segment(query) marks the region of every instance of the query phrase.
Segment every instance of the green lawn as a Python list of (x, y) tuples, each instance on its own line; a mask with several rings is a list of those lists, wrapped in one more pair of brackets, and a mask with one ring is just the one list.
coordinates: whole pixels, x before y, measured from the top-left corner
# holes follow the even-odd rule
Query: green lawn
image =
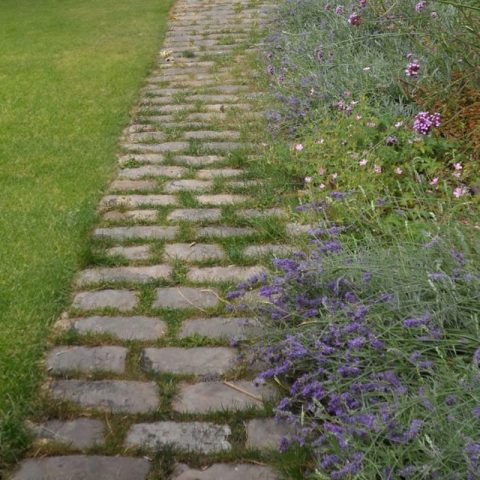
[(114, 170), (118, 137), (128, 120), (128, 113), (159, 48), (171, 0), (3, 0), (1, 5), (0, 54), (0, 371), (0, 477), (2, 465), (14, 461), (26, 443), (21, 430), (22, 421), (33, 404), (32, 400), (41, 377), (38, 368), (51, 324), (69, 301), (71, 277), (81, 264), (91, 226), (95, 218), (95, 205)]

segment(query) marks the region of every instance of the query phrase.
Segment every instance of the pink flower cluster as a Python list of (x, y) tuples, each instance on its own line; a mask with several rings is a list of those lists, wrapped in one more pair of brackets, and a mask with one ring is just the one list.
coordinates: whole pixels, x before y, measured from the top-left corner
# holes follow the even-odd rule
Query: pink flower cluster
[(420, 69), (420, 64), (416, 61), (408, 64), (406, 69), (405, 70), (406, 75), (410, 77), (414, 77), (418, 76)]
[(349, 15), (348, 20), (349, 24), (355, 26), (357, 26), (361, 24), (361, 17), (358, 13), (354, 12), (353, 12)]
[(438, 128), (441, 124), (441, 116), (439, 113), (419, 112), (416, 116), (414, 121), (413, 130), (418, 133), (422, 135), (426, 135), (430, 133), (433, 128)]

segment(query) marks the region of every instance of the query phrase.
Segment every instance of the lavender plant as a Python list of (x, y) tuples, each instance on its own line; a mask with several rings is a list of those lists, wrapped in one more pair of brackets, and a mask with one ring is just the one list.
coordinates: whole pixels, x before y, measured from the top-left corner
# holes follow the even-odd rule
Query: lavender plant
[(352, 247), (338, 236), (344, 230), (331, 226), (312, 230), (312, 249), (289, 258), (275, 259), (276, 274), (269, 277), (257, 278), (240, 286), (230, 294), (233, 299), (259, 283), (260, 293), (267, 301), (258, 305), (258, 314), (264, 323), (267, 334), (262, 344), (256, 346), (256, 354), (269, 367), (258, 373), (257, 382), (276, 380), (284, 393), (276, 408), (276, 416), (294, 424), (296, 434), (281, 441), (280, 450), (287, 451), (293, 443), (310, 447), (315, 456), (315, 468), (304, 475), (317, 479), (480, 479), (480, 281), (478, 245), (473, 240), (447, 234), (430, 236), (422, 245), (396, 245), (384, 248), (374, 239)]

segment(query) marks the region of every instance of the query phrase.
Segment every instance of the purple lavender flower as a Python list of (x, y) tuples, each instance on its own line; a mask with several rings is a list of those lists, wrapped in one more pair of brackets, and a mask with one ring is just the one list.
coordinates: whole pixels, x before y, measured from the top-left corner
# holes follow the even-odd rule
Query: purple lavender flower
[(473, 360), (477, 365), (480, 365), (480, 348), (477, 348), (475, 352), (474, 351)]
[(365, 8), (367, 5), (367, 0), (358, 0), (359, 6), (361, 8)]
[(417, 3), (415, 7), (416, 12), (420, 12), (425, 9), (426, 5), (426, 2), (422, 0)]
[(437, 128), (441, 125), (441, 117), (439, 113), (419, 112), (414, 119), (414, 123), (413, 127), (414, 131), (422, 135), (428, 135), (434, 127)]
[(342, 14), (344, 11), (344, 7), (340, 5), (338, 5), (335, 10), (335, 13), (338, 14)]
[(266, 70), (268, 75), (273, 75), (274, 71), (274, 69), (273, 65), (269, 64), (271, 65), (268, 65)]
[(478, 407), (476, 407), (472, 409), (472, 414), (473, 414), (475, 418), (480, 419), (480, 406)]
[(420, 71), (420, 64), (416, 61), (408, 64), (405, 70), (406, 75), (410, 77), (417, 77)]
[(353, 26), (357, 26), (361, 24), (362, 20), (360, 15), (356, 12), (352, 12), (349, 16), (348, 19), (348, 23)]
[(406, 328), (414, 328), (424, 326), (430, 322), (431, 318), (430, 313), (426, 313), (418, 317), (414, 317), (406, 319), (403, 322), (403, 326)]

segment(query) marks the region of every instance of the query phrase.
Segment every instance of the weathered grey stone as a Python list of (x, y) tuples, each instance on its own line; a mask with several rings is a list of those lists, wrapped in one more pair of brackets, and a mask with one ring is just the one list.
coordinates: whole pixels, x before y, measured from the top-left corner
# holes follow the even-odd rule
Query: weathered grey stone
[(261, 256), (270, 255), (288, 255), (292, 253), (297, 250), (293, 246), (287, 245), (265, 244), (261, 245), (252, 245), (245, 248), (243, 252), (243, 255), (249, 258), (253, 258)]
[(154, 190), (158, 187), (158, 183), (154, 181), (148, 180), (116, 180), (111, 183), (109, 190), (112, 191), (150, 191)]
[(119, 338), (123, 340), (155, 340), (162, 337), (165, 333), (166, 329), (166, 324), (161, 319), (142, 316), (122, 317), (98, 316), (92, 316), (92, 317), (73, 319), (71, 323), (74, 330), (81, 334), (108, 334)]
[(86, 347), (82, 346), (64, 346), (52, 349), (47, 358), (47, 367), (50, 372), (55, 373), (61, 373), (76, 370), (84, 372), (105, 371), (117, 373), (123, 373), (125, 369), (125, 361), (128, 350), (124, 347), (114, 346)]
[(146, 413), (152, 412), (158, 408), (160, 404), (158, 386), (153, 382), (149, 382), (114, 380), (88, 381), (89, 380), (58, 380), (51, 383), (51, 393), (54, 399), (70, 401), (86, 408), (93, 408), (115, 413), (127, 413), (131, 414)]
[(188, 374), (202, 375), (211, 374), (223, 374), (234, 366), (237, 357), (237, 353), (235, 349), (223, 347), (199, 347), (189, 348), (168, 347), (164, 348), (146, 348), (143, 352), (143, 361), (146, 368), (153, 371), (163, 373)]
[(155, 265), (153, 266), (142, 266), (136, 267), (132, 266), (116, 267), (109, 267), (95, 268), (84, 270), (77, 275), (76, 284), (82, 286), (92, 284), (107, 282), (123, 282), (138, 283), (142, 284), (157, 280), (168, 279), (173, 271), (171, 265)]
[[(187, 150), (189, 146), (189, 142), (167, 142), (159, 144), (134, 144), (124, 144), (123, 147), (127, 151), (143, 153), (157, 153), (178, 152), (182, 151)], [(166, 110), (167, 107), (162, 107), (161, 111), (180, 111), (176, 109)], [(176, 105), (168, 107), (178, 107)]]
[(136, 179), (144, 177), (153, 176), (157, 176), (173, 178), (180, 178), (185, 174), (186, 170), (184, 167), (174, 166), (165, 166), (147, 165), (136, 168), (127, 168), (120, 170), (119, 175), (121, 177), (132, 179)]
[(199, 130), (194, 131), (184, 132), (184, 138), (189, 140), (193, 139), (200, 140), (210, 139), (227, 140), (238, 140), (240, 137), (240, 132), (232, 131), (217, 131)]
[(308, 234), (309, 231), (313, 228), (312, 225), (304, 225), (296, 223), (290, 223), (286, 225), (286, 230), (287, 234), (295, 236), (297, 235)]
[(195, 94), (187, 97), (188, 101), (200, 101), (208, 103), (234, 103), (239, 101), (239, 97), (235, 95), (223, 94)]
[(201, 150), (204, 151), (212, 152), (216, 151), (221, 152), (229, 152), (238, 150), (243, 149), (249, 146), (249, 145), (239, 142), (205, 142), (201, 144)]
[(211, 122), (212, 121), (220, 121), (227, 120), (227, 115), (225, 114), (220, 111), (216, 112), (200, 112), (190, 113), (186, 118), (190, 121), (197, 121), (195, 120), (207, 121)]
[(167, 220), (172, 221), (187, 221), (191, 222), (210, 221), (217, 221), (221, 219), (222, 213), (221, 209), (215, 208), (207, 208), (203, 209), (177, 209), (173, 211), (167, 216)]
[(180, 385), (179, 396), (173, 403), (173, 410), (177, 412), (188, 413), (206, 413), (211, 411), (232, 410), (240, 410), (253, 407), (262, 408), (263, 401), (271, 399), (275, 397), (276, 392), (273, 387), (266, 385), (257, 387), (251, 381), (235, 381), (230, 384), (239, 389), (227, 385), (223, 382), (204, 382), (192, 384), (184, 383)]
[(226, 188), (241, 189), (259, 186), (263, 183), (259, 180), (241, 180), (239, 181), (230, 181), (226, 183)]
[(165, 160), (165, 157), (160, 154), (135, 154), (131, 154), (121, 155), (119, 158), (120, 165), (124, 165), (128, 163), (133, 160), (140, 163), (162, 164)]
[(191, 468), (184, 464), (177, 465), (171, 478), (173, 480), (278, 480), (278, 478), (270, 467), (258, 465), (244, 464), (221, 464), (214, 464), (207, 468), (197, 469)]
[(101, 208), (108, 208), (121, 206), (135, 208), (145, 206), (163, 206), (176, 205), (177, 201), (176, 197), (169, 195), (155, 195), (108, 195), (103, 198), (100, 204)]
[(80, 292), (75, 296), (72, 304), (73, 308), (83, 310), (93, 310), (107, 308), (112, 308), (121, 311), (127, 311), (136, 307), (139, 301), (138, 296), (135, 292), (123, 289), (120, 290), (106, 289), (107, 290)]
[(248, 200), (249, 198), (245, 196), (241, 195), (229, 194), (214, 194), (210, 195), (200, 195), (195, 198), (200, 204), (205, 205), (212, 205), (216, 206), (229, 205), (233, 205), (242, 203)]
[(198, 238), (217, 237), (223, 238), (228, 237), (237, 237), (253, 235), (257, 232), (253, 228), (247, 227), (238, 227), (210, 226), (208, 227), (202, 227), (198, 228), (196, 234)]
[(222, 247), (218, 245), (210, 244), (193, 243), (189, 244), (185, 243), (179, 244), (169, 244), (165, 245), (164, 254), (165, 259), (173, 260), (176, 259), (193, 262), (200, 262), (210, 260), (220, 260), (225, 259), (226, 255)]
[(190, 179), (184, 179), (182, 180), (176, 180), (168, 182), (164, 185), (165, 192), (170, 193), (174, 193), (182, 191), (205, 191), (211, 189), (214, 184), (210, 181)]
[(215, 155), (197, 156), (182, 155), (174, 156), (174, 162), (191, 166), (199, 166), (210, 165), (216, 163), (221, 162), (225, 160), (225, 158), (220, 156)]
[(248, 421), (246, 425), (247, 439), (246, 444), (247, 448), (264, 449), (278, 449), (280, 441), (283, 437), (289, 437), (295, 433), (292, 425), (271, 418), (269, 419), (255, 419)]
[(213, 317), (211, 318), (200, 318), (184, 321), (179, 334), (179, 338), (185, 338), (193, 335), (197, 335), (211, 338), (220, 339), (246, 338), (261, 334), (261, 327), (257, 320), (249, 318), (227, 317)]
[(166, 136), (163, 132), (140, 132), (136, 133), (130, 133), (128, 136), (128, 141), (135, 143), (147, 142), (152, 141), (157, 141), (161, 142), (165, 140)]
[(74, 455), (70, 456), (49, 457), (34, 459), (28, 459), (21, 462), (18, 470), (14, 475), (12, 480), (146, 480), (150, 467), (149, 461), (142, 458), (123, 457), (117, 456), (113, 457), (85, 455)]
[(98, 237), (105, 237), (117, 240), (144, 239), (150, 239), (154, 240), (159, 239), (172, 240), (178, 232), (178, 227), (150, 226), (134, 226), (130, 227), (97, 228), (93, 234)]
[(197, 171), (197, 177), (201, 179), (211, 179), (217, 177), (234, 177), (242, 175), (244, 171), (240, 169), (226, 168), (220, 169), (202, 169)]
[(72, 448), (79, 449), (91, 448), (97, 445), (102, 445), (104, 442), (104, 425), (102, 421), (94, 419), (84, 418), (80, 418), (70, 421), (66, 421), (54, 420), (48, 421), (42, 424), (34, 425), (31, 428), (36, 437), (42, 440), (56, 443), (66, 445)]
[(153, 306), (159, 308), (188, 308), (203, 309), (216, 307), (220, 302), (219, 294), (216, 290), (212, 289), (184, 287), (168, 287), (164, 288), (158, 288), (155, 292), (155, 298)]
[(121, 212), (123, 211), (112, 211), (106, 212), (103, 216), (104, 219), (110, 221), (124, 221), (128, 220), (137, 221), (156, 221), (158, 217), (158, 210), (146, 209), (144, 210), (132, 210)]
[(259, 266), (251, 267), (228, 266), (226, 267), (199, 267), (190, 268), (187, 274), (187, 279), (192, 282), (242, 282), (247, 280), (254, 276), (257, 276), (265, 272), (264, 268)]
[(151, 254), (151, 247), (148, 245), (138, 245), (140, 246), (120, 247), (122, 246), (109, 248), (106, 252), (108, 256), (113, 257), (118, 256), (123, 257), (130, 260), (146, 260), (150, 258)]
[(132, 426), (127, 435), (125, 445), (127, 448), (132, 447), (143, 447), (154, 450), (158, 450), (170, 445), (177, 450), (207, 454), (230, 450), (231, 446), (227, 440), (231, 432), (230, 428), (226, 425), (217, 425), (212, 423), (202, 422), (182, 422), (165, 421), (161, 422), (136, 424)]

